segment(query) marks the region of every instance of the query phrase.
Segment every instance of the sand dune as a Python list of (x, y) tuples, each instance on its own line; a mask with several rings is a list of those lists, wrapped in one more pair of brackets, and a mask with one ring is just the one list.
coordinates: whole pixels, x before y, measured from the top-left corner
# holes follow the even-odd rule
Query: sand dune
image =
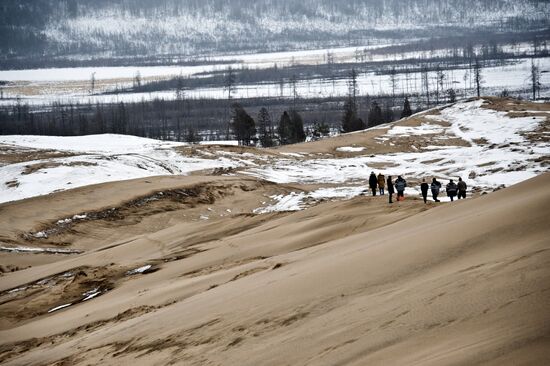
[[(11, 136), (0, 147), (1, 202), (0, 207), (0, 364), (5, 365), (540, 365), (550, 364), (550, 203), (548, 163), (549, 105), (486, 97), (437, 109), (379, 128), (311, 143), (266, 150), (238, 147), (204, 146), (168, 146), (158, 142), (110, 136), (133, 146), (129, 154), (101, 145), (95, 136), (87, 139), (95, 156), (70, 147), (79, 146), (78, 137), (63, 151), (54, 149), (60, 138)], [(463, 175), (471, 188), (467, 200), (450, 204), (422, 203), (415, 188), (419, 179), (433, 175), (443, 179)], [(404, 174), (410, 183), (406, 201), (388, 205), (387, 198), (365, 195), (365, 180), (373, 169), (389, 175)]]
[[(131, 242), (18, 272), (1, 279), (4, 290), (80, 267), (90, 283), (108, 277), (111, 288), (99, 297), (47, 314), (6, 324), (0, 332), (4, 365), (52, 364), (119, 364), (322, 365), (405, 364), (409, 365), (542, 364), (549, 362), (550, 300), (550, 250), (548, 220), (550, 174), (546, 174), (522, 184), (472, 200), (426, 209), (414, 199), (389, 208), (382, 199), (362, 197), (349, 201), (322, 204), (302, 212), (271, 215), (266, 221), (253, 217), (221, 218), (209, 228), (218, 228), (220, 237), (208, 237), (204, 242), (185, 246), (190, 228), (184, 221), (137, 237)], [(127, 275), (127, 270), (150, 262), (157, 271), (147, 274)], [(76, 277), (57, 287), (86, 289), (86, 281)], [(228, 234), (224, 229), (235, 229), (225, 221), (237, 220), (244, 230)], [(169, 259), (183, 249), (196, 249), (179, 258)], [(0, 308), (8, 306), (5, 291)], [(34, 295), (26, 295), (29, 308)], [(205, 237), (214, 231), (204, 230)]]

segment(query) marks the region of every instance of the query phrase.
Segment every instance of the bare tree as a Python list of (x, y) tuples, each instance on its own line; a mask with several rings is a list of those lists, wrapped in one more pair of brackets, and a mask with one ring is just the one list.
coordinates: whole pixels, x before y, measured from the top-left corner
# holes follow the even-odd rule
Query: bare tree
[(481, 87), (483, 83), (482, 66), (478, 58), (475, 59), (474, 68), (474, 80), (476, 85), (477, 97), (480, 97), (481, 93)]
[(228, 67), (225, 77), (224, 86), (228, 93), (226, 115), (227, 125), (226, 130), (226, 139), (229, 140), (230, 138), (231, 124), (231, 120), (227, 116), (229, 113), (230, 108), (231, 110), (231, 105), (232, 93), (235, 87), (236, 80), (236, 76), (232, 68)]
[(297, 97), (298, 99), (297, 86), (297, 76), (294, 74), (293, 74), (290, 80), (290, 81), (292, 88), (293, 98), (293, 102), (294, 108), (296, 107)]
[(134, 88), (140, 88), (142, 84), (142, 81), (140, 71), (138, 70), (135, 75), (134, 78)]
[(430, 99), (429, 80), (429, 72), (427, 66), (423, 66), (422, 69), (421, 73), (421, 77), (423, 89), (424, 90), (426, 94), (427, 105), (429, 108), (430, 104)]
[(533, 60), (532, 59), (531, 66), (531, 72), (530, 76), (532, 89), (532, 99), (535, 100), (537, 99), (537, 92), (540, 96), (541, 81), (540, 83), (541, 75), (541, 71), (539, 65), (535, 64)]
[(96, 79), (95, 76), (96, 73), (94, 71), (91, 75), (90, 82), (91, 88), (90, 93), (93, 94), (95, 90)]
[(393, 105), (393, 100), (395, 97), (395, 92), (399, 81), (396, 69), (397, 68), (393, 67), (392, 68), (390, 71), (390, 82), (392, 90), (392, 103)]
[(228, 93), (228, 101), (230, 102), (232, 98), (232, 94), (234, 90), (236, 81), (236, 76), (232, 68), (228, 67), (225, 77), (225, 82), (224, 86)]
[(436, 75), (437, 81), (437, 92), (438, 104), (439, 102), (439, 92), (443, 93), (444, 89), (445, 74), (441, 68), (439, 64), (438, 64), (436, 69), (437, 71)]
[(352, 69), (349, 74), (348, 87), (348, 94), (349, 96), (352, 100), (354, 105), (356, 105), (357, 95), (358, 84), (357, 80), (358, 74), (354, 67)]
[(176, 99), (179, 100), (183, 100), (185, 97), (185, 86), (183, 77), (181, 74), (177, 77), (176, 90)]

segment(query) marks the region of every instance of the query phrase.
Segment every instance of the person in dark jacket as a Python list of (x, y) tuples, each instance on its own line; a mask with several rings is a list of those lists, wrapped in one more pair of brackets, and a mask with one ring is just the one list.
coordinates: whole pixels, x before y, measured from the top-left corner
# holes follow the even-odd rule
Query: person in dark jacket
[(423, 199), (425, 204), (427, 203), (427, 198), (429, 187), (429, 186), (425, 179), (423, 179), (421, 184), (420, 186)]
[(377, 177), (378, 185), (380, 193), (380, 195), (384, 195), (385, 193), (384, 191), (386, 183), (385, 180), (385, 176), (381, 173), (379, 173)]
[(376, 197), (376, 193), (378, 185), (378, 181), (377, 177), (374, 172), (372, 172), (369, 178), (369, 185), (372, 191), (372, 195)]
[(392, 198), (394, 193), (395, 193), (394, 189), (394, 185), (391, 176), (388, 176), (387, 181), (387, 190), (389, 197), (389, 202), (390, 204), (393, 203)]
[(439, 201), (438, 196), (440, 192), (441, 186), (442, 186), (440, 182), (438, 182), (436, 178), (433, 178), (430, 189), (431, 187), (432, 196), (435, 202), (440, 202), (440, 199)]
[(446, 189), (447, 196), (452, 200), (450, 201), (454, 201), (454, 198), (457, 194), (458, 188), (456, 184), (453, 180), (449, 180), (451, 181), (447, 184)]
[(400, 176), (398, 176), (398, 178), (395, 182), (395, 188), (397, 192), (398, 201), (402, 196), (404, 199), (404, 192), (407, 185), (406, 181)]
[(458, 185), (458, 199), (460, 200), (461, 198), (466, 199), (467, 186), (465, 182), (459, 176), (457, 187)]

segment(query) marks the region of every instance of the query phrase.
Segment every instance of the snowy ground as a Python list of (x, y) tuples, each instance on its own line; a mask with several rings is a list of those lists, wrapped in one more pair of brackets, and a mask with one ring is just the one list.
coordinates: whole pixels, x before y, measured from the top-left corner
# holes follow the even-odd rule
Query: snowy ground
[(93, 73), (96, 81), (126, 78), (134, 78), (138, 72), (142, 78), (176, 76), (180, 75), (185, 76), (195, 75), (201, 73), (224, 70), (230, 66), (234, 68), (240, 68), (244, 66), (254, 69), (270, 68), (276, 64), (279, 67), (290, 66), (294, 64), (309, 65), (314, 65), (327, 62), (327, 55), (333, 58), (335, 62), (350, 62), (356, 59), (358, 54), (363, 54), (371, 50), (387, 46), (389, 44), (382, 44), (374, 46), (351, 47), (268, 53), (239, 54), (220, 56), (208, 58), (217, 64), (209, 64), (206, 60), (204, 65), (194, 66), (152, 66), (96, 67), (59, 68), (14, 70), (0, 70), (0, 80), (7, 81), (88, 81)]
[[(162, 79), (180, 75), (198, 77), (197, 73), (225, 70), (229, 66), (236, 68), (245, 67), (259, 69), (275, 66), (278, 59), (283, 66), (295, 63), (312, 64), (313, 60), (318, 63), (324, 63), (318, 58), (327, 57), (326, 53), (339, 55), (338, 62), (352, 62), (357, 52), (362, 55), (365, 51), (359, 48), (350, 49), (307, 51), (296, 53), (269, 54), (281, 57), (268, 62), (265, 54), (242, 56), (232, 64), (185, 67), (117, 67), (0, 71), (0, 79), (12, 82), (3, 88), (4, 100), (0, 100), (0, 106), (13, 104), (15, 98), (20, 98), (22, 103), (34, 106), (49, 105), (55, 102), (68, 103), (104, 103), (137, 102), (156, 99), (174, 100), (177, 96), (175, 90), (166, 90), (148, 93), (124, 93), (103, 95), (98, 93), (120, 87), (130, 87), (138, 71), (143, 80)], [(504, 90), (529, 92), (531, 59), (523, 59), (514, 64), (504, 66), (488, 67), (483, 69), (483, 93), (487, 95), (498, 94)], [(323, 78), (314, 78), (296, 83), (296, 93), (302, 98), (346, 96), (348, 92), (348, 81), (343, 79), (332, 80)], [(234, 90), (234, 98), (293, 97), (294, 89), (290, 83), (262, 83), (260, 84), (237, 84)], [(371, 72), (358, 75), (358, 95), (390, 95), (393, 91), (389, 75), (380, 75)], [(471, 96), (474, 90), (473, 75), (469, 70), (444, 70), (444, 90), (454, 88), (459, 96)], [(413, 94), (422, 92), (422, 79), (420, 73), (399, 73), (395, 93)], [(227, 91), (222, 87), (186, 89), (186, 97), (196, 99), (204, 98), (223, 99), (227, 98)], [(541, 70), (550, 70), (550, 58), (542, 58), (534, 60)], [(429, 72), (430, 90), (435, 91), (437, 87), (437, 72)], [(542, 73), (540, 83), (544, 86), (550, 85), (550, 73)], [(90, 81), (92, 73), (97, 80), (95, 94), (90, 94)], [(392, 56), (370, 56), (376, 61), (381, 61)], [(550, 96), (550, 89), (543, 88), (541, 96)], [(410, 56), (423, 57), (419, 53)]]
[[(222, 168), (237, 168), (242, 173), (279, 183), (326, 185), (326, 187), (310, 192), (298, 192), (285, 196), (274, 196), (256, 211), (260, 213), (300, 209), (320, 200), (353, 198), (367, 190), (364, 185), (371, 171), (381, 172), (387, 176), (402, 176), (416, 184), (408, 188), (407, 194), (418, 196), (417, 182), (435, 177), (445, 184), (450, 179), (463, 178), (471, 189), (481, 192), (515, 184), (547, 171), (542, 158), (550, 156), (550, 143), (530, 141), (527, 136), (546, 120), (545, 116), (513, 118), (507, 117), (505, 113), (482, 107), (484, 100), (458, 103), (434, 113), (420, 114), (424, 121), (417, 126), (404, 125), (398, 122), (373, 129), (380, 134), (374, 139), (380, 144), (391, 144), (404, 137), (435, 142), (416, 148), (413, 143), (407, 152), (373, 155), (372, 150), (359, 146), (339, 146), (334, 150), (355, 155), (346, 158), (292, 153), (281, 153), (266, 155), (256, 152), (237, 153), (214, 147), (196, 149), (195, 154), (185, 153), (185, 144), (153, 140), (129, 136), (111, 135), (72, 137), (21, 136), (0, 136), (0, 144), (11, 148), (42, 149), (69, 152), (75, 156), (43, 159), (0, 166), (0, 202), (11, 201), (91, 184), (159, 175), (186, 174), (195, 171)], [(455, 146), (457, 139), (467, 146)]]
[[(430, 182), (432, 177), (436, 177), (445, 185), (448, 180), (462, 178), (470, 188), (483, 192), (489, 192), (499, 187), (512, 185), (536, 176), (549, 170), (536, 160), (550, 156), (550, 144), (530, 142), (523, 134), (533, 131), (544, 121), (546, 117), (509, 118), (502, 112), (481, 108), (483, 100), (461, 103), (442, 110), (440, 115), (426, 115), (427, 120), (450, 123), (450, 127), (436, 126), (423, 124), (417, 127), (394, 126), (380, 139), (389, 144), (394, 136), (424, 136), (431, 133), (434, 138), (445, 140), (458, 137), (468, 142), (471, 146), (427, 146), (417, 152), (371, 155), (370, 153), (351, 158), (303, 159), (298, 165), (294, 159), (280, 160), (268, 166), (250, 169), (245, 173), (279, 183), (324, 184), (365, 184), (371, 171), (395, 177), (401, 175), (407, 179), (419, 182), (424, 178)], [(293, 208), (299, 207), (308, 196), (296, 194), (289, 197), (275, 197), (276, 203), (268, 211), (281, 206)], [(419, 186), (407, 188), (406, 194), (419, 196)], [(350, 146), (335, 149), (341, 151), (354, 151)], [(381, 170), (370, 167), (374, 166), (386, 166)], [(442, 200), (448, 200), (443, 194)]]
[[(193, 171), (220, 168), (234, 168), (243, 165), (247, 161), (232, 159), (226, 155), (212, 158), (203, 158), (187, 157), (177, 152), (174, 147), (186, 146), (182, 143), (164, 142), (131, 136), (113, 135), (96, 135), (77, 137), (21, 136), (0, 136), (0, 145), (38, 149), (54, 150), (74, 153), (76, 156), (29, 161), (0, 167), (0, 202), (12, 201), (92, 184), (162, 175), (187, 174)], [(29, 173), (29, 167), (36, 167), (35, 171)], [(8, 182), (12, 183), (10, 188)]]

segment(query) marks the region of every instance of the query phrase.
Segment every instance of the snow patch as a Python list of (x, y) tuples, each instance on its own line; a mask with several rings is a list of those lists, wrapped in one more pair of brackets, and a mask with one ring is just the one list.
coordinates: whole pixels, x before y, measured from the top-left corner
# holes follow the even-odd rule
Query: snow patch
[(56, 312), (57, 311), (68, 307), (72, 305), (72, 303), (68, 303), (70, 304), (66, 304), (55, 307), (49, 310), (48, 309), (48, 313)]
[(0, 251), (15, 253), (24, 253), (47, 254), (80, 254), (84, 252), (76, 249), (56, 248), (39, 248), (35, 247), (15, 246), (0, 246)]
[(146, 265), (129, 271), (125, 274), (130, 275), (142, 274), (148, 271), (152, 268), (152, 265)]
[(361, 152), (365, 150), (365, 148), (363, 147), (340, 147), (336, 149), (336, 151), (341, 152)]

